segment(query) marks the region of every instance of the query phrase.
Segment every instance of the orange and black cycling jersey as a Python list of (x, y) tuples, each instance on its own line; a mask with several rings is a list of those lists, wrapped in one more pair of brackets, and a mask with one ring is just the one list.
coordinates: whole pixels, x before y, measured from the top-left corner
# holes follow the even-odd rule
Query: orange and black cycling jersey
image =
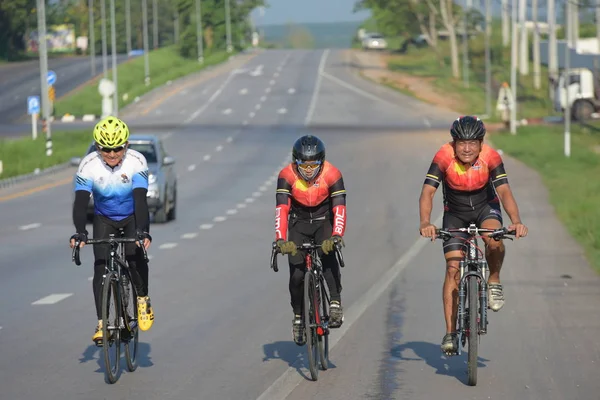
[(498, 199), (495, 188), (508, 182), (502, 159), (499, 153), (485, 143), (477, 159), (472, 165), (466, 165), (457, 159), (452, 143), (447, 143), (441, 147), (435, 156), (429, 169), (424, 183), (436, 187), (443, 182), (444, 204), (446, 211), (465, 211), (474, 210), (484, 204), (491, 203), (497, 203)]
[(344, 236), (346, 222), (346, 192), (341, 172), (329, 162), (325, 161), (319, 174), (315, 180), (309, 183), (300, 177), (292, 164), (287, 165), (280, 171), (277, 183), (276, 200), (276, 219), (275, 224), (276, 240), (282, 239), (287, 240), (288, 218), (291, 214), (294, 219), (304, 221), (315, 221), (327, 219), (332, 220), (333, 231), (332, 235)]

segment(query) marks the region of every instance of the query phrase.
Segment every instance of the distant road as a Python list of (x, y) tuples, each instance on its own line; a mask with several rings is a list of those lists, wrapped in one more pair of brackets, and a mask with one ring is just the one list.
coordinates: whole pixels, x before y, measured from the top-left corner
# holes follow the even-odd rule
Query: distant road
[[(40, 95), (41, 89), (39, 62), (35, 60), (5, 64), (0, 67), (0, 125), (16, 122), (27, 113), (26, 100), (28, 96)], [(47, 67), (57, 73), (57, 81), (55, 85), (56, 96), (59, 97), (91, 79), (91, 71), (90, 58), (86, 56), (78, 56), (76, 57), (69, 57), (49, 59)], [(102, 73), (102, 57), (98, 56), (95, 60), (96, 66), (96, 74)], [(124, 54), (117, 57), (117, 64), (128, 60), (128, 56)], [(108, 67), (111, 68), (111, 61), (109, 56)]]

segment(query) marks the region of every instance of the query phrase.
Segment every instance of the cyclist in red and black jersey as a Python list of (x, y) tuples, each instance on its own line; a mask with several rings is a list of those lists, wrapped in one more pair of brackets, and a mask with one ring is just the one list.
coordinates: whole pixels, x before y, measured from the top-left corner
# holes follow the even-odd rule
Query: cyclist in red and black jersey
[[(453, 141), (442, 146), (436, 154), (426, 176), (419, 201), (420, 211), (420, 232), (422, 236), (435, 239), (435, 227), (430, 221), (434, 195), (439, 185), (443, 184), (444, 204), (443, 228), (466, 228), (471, 223), (475, 223), (478, 227), (490, 229), (500, 229), (503, 225), (500, 201), (511, 221), (510, 230), (516, 230), (516, 238), (527, 236), (528, 228), (522, 224), (517, 204), (510, 188), (502, 159), (499, 153), (483, 142), (486, 131), (484, 124), (479, 118), (472, 116), (459, 117), (454, 123), (450, 131)], [(459, 238), (454, 238), (444, 242), (443, 246), (446, 260), (446, 273), (443, 290), (443, 297), (446, 331), (441, 347), (444, 353), (455, 353), (458, 349), (455, 322), (458, 304), (459, 263), (461, 259), (464, 241)], [(499, 275), (505, 254), (503, 242), (484, 238), (486, 249), (485, 255), (490, 269), (488, 284), (489, 307), (494, 311), (499, 311), (504, 304), (504, 295)]]
[(288, 254), (290, 271), (289, 288), (294, 315), (293, 322), (293, 335), (296, 345), (303, 345), (306, 339), (302, 321), (303, 285), (305, 270), (305, 260), (302, 254), (298, 253), (296, 246), (310, 239), (322, 244), (320, 255), (325, 279), (329, 288), (331, 298), (330, 313), (330, 328), (339, 328), (344, 320), (340, 294), (342, 290), (340, 268), (334, 253), (334, 240), (339, 240), (343, 246), (342, 238), (345, 232), (346, 222), (346, 192), (342, 176), (339, 170), (325, 159), (325, 147), (323, 142), (315, 136), (307, 135), (298, 139), (293, 146), (292, 163), (283, 168), (279, 174), (276, 195), (275, 235), (277, 244), (282, 254)]

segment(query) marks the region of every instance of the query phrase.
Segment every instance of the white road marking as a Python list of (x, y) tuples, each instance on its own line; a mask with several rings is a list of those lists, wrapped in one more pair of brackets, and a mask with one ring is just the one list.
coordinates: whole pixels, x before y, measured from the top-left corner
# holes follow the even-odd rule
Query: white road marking
[(222, 222), (226, 220), (228, 218), (224, 216), (218, 216), (213, 219), (216, 222)]
[(246, 88), (242, 88), (244, 89), (241, 89), (239, 93), (242, 95), (244, 95), (248, 93), (248, 89)]
[(200, 229), (205, 230), (211, 229), (213, 226), (213, 224), (202, 224), (201, 226), (200, 224)]
[(188, 171), (192, 171), (195, 170), (196, 166), (195, 164), (192, 164), (188, 166)]
[(246, 203), (250, 203), (254, 202), (254, 198), (246, 198), (245, 201)]
[(261, 108), (261, 104), (256, 104), (255, 107), (256, 110), (259, 110)]
[(208, 154), (204, 156), (203, 159), (205, 161), (206, 161), (210, 160), (211, 156), (212, 155)]
[[(424, 246), (431, 242), (423, 238), (419, 238), (397, 262), (365, 293), (345, 312), (345, 322), (340, 328), (336, 329), (336, 334), (329, 338), (330, 352), (334, 347), (349, 330), (355, 322), (359, 319), (369, 306), (373, 304), (394, 281), (398, 276), (420, 252)], [(306, 373), (308, 373), (304, 365), (303, 360), (299, 358), (268, 388), (257, 398), (257, 400), (278, 399), (286, 398), (304, 379), (301, 374), (298, 374), (298, 369), (302, 369)], [(433, 224), (437, 226), (442, 222), (442, 216), (441, 214)]]
[(334, 82), (363, 96), (373, 100), (397, 107), (398, 105), (390, 102), (363, 90), (338, 78), (328, 74), (329, 73), (322, 72), (321, 75), (326, 78)]
[(264, 185), (267, 186), (269, 186), (273, 184), (275, 182), (271, 179), (270, 179), (266, 181), (265, 181)]
[(263, 194), (260, 192), (253, 192), (252, 196), (255, 197), (259, 197)]
[(287, 113), (287, 112), (286, 108), (281, 108), (277, 111), (279, 114), (283, 114)]
[(320, 88), (323, 73), (324, 69), (325, 61), (329, 52), (329, 49), (326, 49), (323, 53), (319, 64), (316, 82), (313, 90), (313, 94), (310, 102), (308, 111), (304, 123), (306, 127), (310, 124), (318, 99), (318, 95)]
[(249, 74), (252, 76), (258, 76), (262, 75), (263, 65), (260, 65), (256, 67), (255, 70), (251, 71)]
[(246, 121), (245, 119), (243, 122), (243, 125), (247, 125), (248, 123), (247, 119)]
[(89, 276), (87, 280), (89, 281), (93, 281), (93, 276), (90, 277)]
[(24, 231), (27, 230), (34, 229), (39, 227), (43, 224), (39, 223), (31, 223), (31, 224), (20, 226), (19, 229)]
[(49, 295), (31, 303), (33, 305), (48, 305), (57, 303), (73, 295), (73, 293), (60, 293), (58, 294), (53, 294)]
[(264, 186), (260, 186), (259, 189), (259, 190), (263, 192), (267, 190), (267, 187), (263, 185)]
[(269, 83), (270, 85), (274, 85), (275, 84), (275, 80), (271, 80)]
[(182, 235), (181, 234), (181, 239), (192, 239), (196, 237), (197, 237), (198, 233), (196, 232), (192, 232), (190, 233), (186, 233)]
[(288, 93), (290, 94), (294, 94), (296, 90), (294, 89), (296, 88), (290, 88), (289, 90), (288, 88)]
[(243, 203), (239, 203), (238, 205), (237, 203), (237, 208), (238, 208), (242, 209), (246, 207), (247, 205)]
[(226, 214), (231, 215), (233, 215), (237, 213), (239, 211), (236, 209), (230, 209), (226, 211)]
[(228, 108), (222, 111), (222, 113), (226, 115), (231, 114), (232, 110), (231, 108)]
[(279, 72), (275, 72), (273, 76), (276, 78), (279, 76)]
[(264, 95), (262, 97), (261, 95), (260, 101), (263, 102), (265, 101), (267, 97)]
[(164, 243), (159, 246), (159, 249), (172, 249), (176, 247), (177, 247), (178, 243), (168, 242), (170, 243)]
[(250, 112), (249, 115), (250, 118), (252, 118), (256, 115), (255, 112)]
[(431, 125), (430, 121), (426, 118), (424, 118), (424, 122), (427, 127), (430, 128), (431, 126)]
[(265, 90), (266, 93), (270, 93), (272, 89), (269, 87), (268, 86)]
[(215, 150), (218, 152), (222, 151), (223, 147), (222, 145), (218, 145)]
[(232, 72), (216, 91), (213, 94), (202, 107), (192, 114), (189, 118), (184, 121), (185, 124), (189, 123), (199, 116), (200, 114), (204, 112), (209, 105), (220, 95), (226, 86), (236, 74)]
[(226, 139), (227, 143), (231, 143), (233, 141), (233, 137), (229, 136), (231, 137), (229, 137)]

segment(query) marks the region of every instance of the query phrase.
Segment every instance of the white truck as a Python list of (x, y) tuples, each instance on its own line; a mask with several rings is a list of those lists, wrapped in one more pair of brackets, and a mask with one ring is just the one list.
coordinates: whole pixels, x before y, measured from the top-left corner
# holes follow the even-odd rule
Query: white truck
[[(583, 121), (598, 117), (598, 112), (600, 112), (600, 78), (589, 69), (585, 68), (576, 68), (570, 69), (569, 78), (569, 105), (571, 108), (571, 114), (573, 118), (579, 121)], [(550, 96), (553, 101), (555, 111), (564, 112), (567, 102), (565, 83), (566, 74), (564, 70), (557, 79), (550, 79), (550, 83), (549, 88), (550, 92)]]

